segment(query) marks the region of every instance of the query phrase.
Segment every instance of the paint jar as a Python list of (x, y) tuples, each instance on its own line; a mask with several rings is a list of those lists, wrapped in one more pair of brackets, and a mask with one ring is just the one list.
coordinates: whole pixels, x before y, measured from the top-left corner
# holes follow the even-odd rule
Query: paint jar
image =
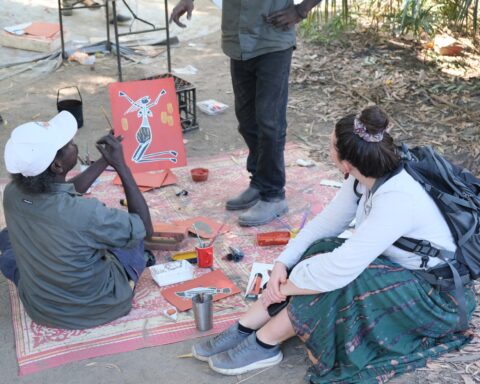
[(213, 295), (205, 293), (200, 293), (192, 296), (192, 306), (194, 317), (195, 323), (197, 330), (201, 332), (210, 330), (213, 326)]
[(213, 245), (206, 247), (195, 247), (195, 249), (197, 257), (197, 263), (198, 267), (203, 268), (208, 268), (213, 266)]
[(209, 170), (205, 168), (195, 168), (191, 170), (192, 181), (199, 182), (206, 181), (208, 178)]

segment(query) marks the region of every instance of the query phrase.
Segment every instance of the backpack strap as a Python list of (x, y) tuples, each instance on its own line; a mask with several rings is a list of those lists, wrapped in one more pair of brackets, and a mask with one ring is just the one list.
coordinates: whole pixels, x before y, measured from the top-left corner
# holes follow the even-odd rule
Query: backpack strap
[[(370, 193), (372, 195), (377, 191), (380, 186), (384, 184), (387, 180), (396, 175), (404, 169), (404, 166), (402, 162), (401, 162), (397, 168), (383, 176), (376, 179)], [(362, 194), (357, 190), (359, 182), (357, 179), (355, 179), (353, 187), (354, 192), (357, 197), (358, 198), (357, 203), (358, 204), (362, 196)]]
[(357, 197), (357, 206), (362, 196), (362, 194), (357, 190), (359, 182), (356, 178), (354, 181), (353, 189), (354, 193)]
[[(414, 253), (422, 257), (422, 261), (421, 268), (426, 268), (428, 261), (430, 257), (435, 257), (439, 258), (447, 264), (452, 273), (455, 290), (455, 298), (458, 304), (459, 314), (459, 326), (458, 330), (464, 330), (468, 328), (468, 322), (467, 318), (464, 285), (471, 281), (470, 276), (468, 275), (461, 276), (452, 261), (455, 261), (455, 253), (447, 250), (440, 250), (434, 247), (427, 240), (419, 240), (403, 237), (396, 241), (393, 245), (403, 250)], [(451, 284), (443, 279), (436, 276), (432, 273), (428, 271), (415, 271), (418, 274), (433, 286), (446, 289), (450, 289)]]
[(468, 327), (468, 323), (466, 311), (466, 305), (464, 285), (457, 269), (452, 264), (451, 260), (445, 258), (439, 253), (439, 258), (447, 263), (452, 273), (454, 281), (455, 287), (455, 298), (458, 304), (459, 318), (459, 325), (458, 330), (466, 330)]
[(400, 237), (393, 245), (405, 251), (414, 253), (422, 257), (422, 263), (419, 268), (426, 268), (430, 257), (440, 257), (441, 254), (443, 258), (450, 260), (455, 260), (455, 253), (450, 251), (437, 249), (431, 245), (431, 243), (425, 240), (419, 240), (407, 237)]
[(394, 170), (390, 172), (383, 176), (376, 179), (372, 188), (370, 192), (372, 196), (379, 188), (382, 185), (388, 180), (399, 173), (404, 169), (404, 165), (403, 162), (400, 162), (399, 166)]

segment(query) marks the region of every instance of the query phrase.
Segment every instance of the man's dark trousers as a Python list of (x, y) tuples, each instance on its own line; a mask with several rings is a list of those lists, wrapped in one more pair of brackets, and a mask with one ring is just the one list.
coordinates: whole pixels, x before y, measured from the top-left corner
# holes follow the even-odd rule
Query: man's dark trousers
[(251, 186), (260, 190), (261, 199), (267, 201), (273, 201), (285, 199), (285, 170), (284, 153), (287, 126), (286, 115), (288, 96), (288, 83), (293, 47), (286, 50), (264, 54), (248, 60), (231, 60), (231, 74), (235, 100), (235, 110), (239, 125), (239, 131), (248, 146), (247, 170), (251, 173)]

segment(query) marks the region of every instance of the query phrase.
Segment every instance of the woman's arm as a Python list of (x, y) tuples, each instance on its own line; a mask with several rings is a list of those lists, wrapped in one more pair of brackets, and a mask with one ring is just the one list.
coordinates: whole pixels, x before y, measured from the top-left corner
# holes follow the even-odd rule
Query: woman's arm
[(355, 231), (353, 235), (339, 247), (331, 252), (314, 256), (298, 263), (292, 271), (289, 278), (298, 288), (315, 290), (326, 292), (341, 288), (353, 281), (374, 260), (396, 241), (400, 237), (409, 232), (416, 225), (413, 221), (414, 199), (407, 193), (395, 191), (380, 192), (380, 189), (374, 196), (370, 213)]
[(354, 179), (351, 175), (348, 180), (345, 181), (335, 197), (321, 213), (319, 214), (300, 231), (295, 238), (290, 241), (285, 249), (276, 260), (290, 268), (297, 263), (304, 251), (315, 241), (321, 238), (339, 235), (346, 229), (355, 216), (358, 198), (355, 194), (353, 189)]
[(290, 280), (286, 280), (284, 283), (280, 284), (280, 296), (274, 296), (271, 289), (268, 285), (267, 288), (260, 297), (263, 306), (266, 308), (272, 304), (282, 302), (286, 300), (288, 296), (305, 295), (317, 294), (322, 292), (316, 290), (304, 289), (298, 287)]
[(285, 296), (306, 295), (316, 294), (321, 293), (321, 291), (309, 289), (303, 289), (296, 286), (291, 280), (287, 280), (286, 283), (280, 286), (280, 292)]

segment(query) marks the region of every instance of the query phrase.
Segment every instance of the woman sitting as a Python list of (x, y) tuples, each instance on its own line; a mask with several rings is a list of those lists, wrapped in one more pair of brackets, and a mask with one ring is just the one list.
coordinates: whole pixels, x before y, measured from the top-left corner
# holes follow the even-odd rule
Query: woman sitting
[[(331, 158), (347, 179), (332, 202), (291, 241), (276, 261), (267, 287), (261, 297), (237, 323), (216, 337), (193, 346), (193, 355), (200, 360), (207, 361), (212, 369), (223, 374), (234, 375), (280, 363), (283, 356), (278, 344), (295, 335), (304, 342), (313, 365), (309, 370), (310, 383), (353, 382), (384, 382), (395, 375), (424, 366), (427, 360), (464, 345), (471, 338), (458, 331), (459, 317), (457, 305), (452, 292), (436, 289), (416, 273), (423, 268), (441, 267), (442, 261), (431, 256), (426, 266), (418, 255), (398, 249), (392, 244), (402, 236), (426, 240), (439, 249), (454, 251), (456, 246), (451, 233), (440, 211), (424, 189), (403, 169), (392, 138), (387, 131), (389, 124), (387, 115), (379, 107), (373, 106), (363, 110), (359, 116), (349, 115), (339, 120), (331, 136)], [(469, 320), (476, 306), (474, 290), (470, 286), (465, 289), (466, 308)], [(354, 218), (356, 225), (354, 233), (347, 240), (335, 238), (347, 228)], [(391, 176), (372, 193), (376, 179)]]

